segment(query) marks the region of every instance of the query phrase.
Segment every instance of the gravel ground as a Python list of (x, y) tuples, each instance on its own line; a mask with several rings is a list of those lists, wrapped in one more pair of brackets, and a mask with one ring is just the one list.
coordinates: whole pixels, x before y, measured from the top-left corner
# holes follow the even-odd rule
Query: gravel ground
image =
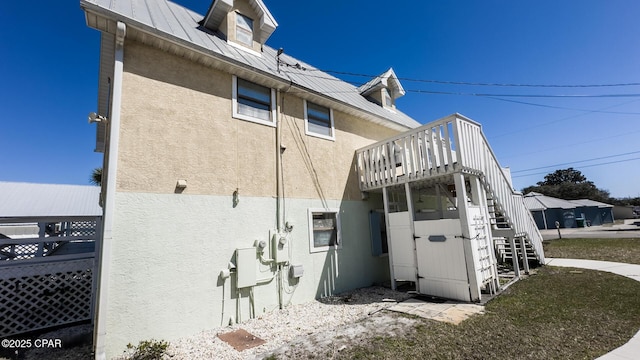
[[(391, 334), (400, 326), (411, 324), (411, 319), (379, 312), (378, 311), (407, 299), (409, 295), (380, 287), (369, 287), (339, 296), (330, 297), (304, 304), (289, 306), (284, 309), (264, 314), (258, 318), (228, 327), (203, 332), (197, 336), (172, 342), (168, 351), (172, 359), (179, 360), (202, 359), (221, 359), (225, 360), (248, 359), (261, 359), (273, 354), (278, 358), (305, 358), (312, 354), (319, 354), (339, 350), (345, 346), (358, 334), (365, 331)], [(265, 344), (239, 352), (218, 338), (216, 334), (228, 332), (240, 328), (266, 341)]]
[[(275, 310), (240, 324), (208, 330), (192, 337), (180, 339), (170, 343), (166, 359), (177, 360), (218, 359), (226, 360), (245, 359), (260, 359), (270, 356), (278, 358), (306, 358), (313, 357), (328, 358), (334, 353), (362, 340), (358, 335), (365, 332), (369, 335), (390, 335), (400, 333), (408, 327), (414, 324), (416, 320), (391, 313), (379, 311), (411, 297), (405, 293), (397, 292), (381, 287), (368, 287), (348, 293), (298, 305), (292, 305), (280, 310)], [(91, 328), (88, 324), (63, 329), (38, 336), (42, 338), (62, 338), (65, 349), (50, 350), (44, 353), (35, 349), (21, 354), (19, 358), (27, 360), (44, 359), (79, 360), (92, 359), (91, 348)], [(262, 345), (239, 352), (218, 338), (217, 335), (235, 330), (241, 328), (267, 342)]]

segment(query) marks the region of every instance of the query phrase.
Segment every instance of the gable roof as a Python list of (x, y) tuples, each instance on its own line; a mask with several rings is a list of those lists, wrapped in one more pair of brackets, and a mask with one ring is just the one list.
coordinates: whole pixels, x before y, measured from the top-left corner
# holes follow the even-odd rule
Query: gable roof
[[(391, 112), (371, 102), (361, 95), (358, 88), (285, 53), (280, 56), (281, 66), (278, 72), (277, 50), (265, 45), (260, 56), (242, 50), (230, 45), (223, 39), (198, 24), (205, 18), (198, 13), (166, 0), (148, 0), (144, 1), (128, 0), (81, 0), (80, 4), (85, 11), (87, 25), (108, 34), (114, 34), (117, 20), (127, 24), (127, 38), (131, 38), (215, 67), (237, 74), (244, 72), (250, 74), (254, 81), (270, 82), (269, 86), (287, 90), (292, 89), (301, 97), (310, 99), (345, 112), (399, 131), (419, 127), (420, 123), (400, 111)], [(107, 104), (104, 98), (108, 93), (109, 84), (105, 81), (100, 81), (99, 104)], [(113, 61), (101, 65), (100, 73), (110, 74), (108, 66), (113, 66)], [(98, 124), (99, 133), (97, 138), (99, 142), (104, 140), (104, 125)], [(103, 36), (103, 42), (107, 42), (110, 36)], [(265, 5), (261, 1), (255, 0), (255, 3)], [(106, 44), (102, 49), (108, 51)], [(98, 143), (97, 150), (102, 147)], [(104, 113), (105, 109), (98, 109)]]
[(390, 68), (385, 72), (366, 83), (362, 85), (357, 89), (362, 96), (366, 96), (370, 94), (374, 91), (378, 90), (384, 87), (392, 90), (390, 95), (395, 99), (402, 96), (406, 93), (399, 80), (392, 68)]
[(566, 200), (548, 196), (535, 192), (528, 192), (524, 197), (525, 206), (531, 211), (540, 210), (544, 210), (549, 208), (572, 209), (579, 207), (589, 207), (608, 208), (612, 208), (613, 205), (608, 204), (588, 199), (572, 200)]
[(0, 182), (0, 218), (33, 217), (87, 216), (102, 216), (102, 209), (99, 205), (100, 186), (92, 186), (52, 184), (9, 182)]
[(539, 193), (531, 192), (524, 196), (525, 206), (530, 210), (543, 210), (551, 208), (552, 209), (575, 209), (577, 206), (569, 201), (548, 196)]

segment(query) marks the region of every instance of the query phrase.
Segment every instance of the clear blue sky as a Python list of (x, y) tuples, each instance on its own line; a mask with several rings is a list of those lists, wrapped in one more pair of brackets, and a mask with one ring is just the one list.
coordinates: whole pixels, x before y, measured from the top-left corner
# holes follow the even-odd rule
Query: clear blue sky
[[(314, 0), (293, 3), (285, 0), (263, 0), (280, 25), (267, 43), (321, 69), (377, 76), (391, 66), (400, 78), (475, 83), (573, 85), (640, 83), (640, 2), (635, 0), (444, 1)], [(0, 41), (2, 82), (0, 88), (0, 181), (87, 184), (91, 169), (102, 165), (101, 154), (93, 152), (96, 129), (86, 121), (88, 113), (96, 110), (99, 49), (99, 32), (87, 27), (78, 1), (1, 1), (0, 6)], [(640, 97), (508, 97), (503, 95), (603, 95), (640, 94), (640, 86), (592, 87), (580, 88), (476, 86), (460, 84), (443, 84), (401, 80), (408, 94), (397, 101), (401, 110), (423, 123), (457, 112), (480, 122), (501, 164), (512, 169), (516, 189), (532, 185), (554, 170), (571, 166), (581, 171), (600, 188), (608, 190), (616, 197), (640, 196)], [(203, 14), (210, 4), (210, 0), (177, 0), (176, 2)], [(348, 81), (365, 83), (366, 77), (339, 76)], [(442, 92), (467, 95), (434, 94), (415, 91)], [(468, 94), (495, 94), (490, 97)]]

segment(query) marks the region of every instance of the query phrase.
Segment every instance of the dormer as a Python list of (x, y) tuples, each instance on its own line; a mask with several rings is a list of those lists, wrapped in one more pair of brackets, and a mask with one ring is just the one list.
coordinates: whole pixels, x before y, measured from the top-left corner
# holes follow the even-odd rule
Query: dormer
[(387, 109), (392, 110), (396, 108), (395, 102), (397, 98), (405, 95), (405, 91), (399, 81), (395, 73), (391, 67), (390, 69), (358, 88), (359, 93), (371, 101)]
[(262, 47), (273, 32), (277, 28), (277, 23), (262, 1), (260, 0), (214, 0), (201, 24), (206, 28), (223, 36), (229, 44), (244, 49), (260, 53)]

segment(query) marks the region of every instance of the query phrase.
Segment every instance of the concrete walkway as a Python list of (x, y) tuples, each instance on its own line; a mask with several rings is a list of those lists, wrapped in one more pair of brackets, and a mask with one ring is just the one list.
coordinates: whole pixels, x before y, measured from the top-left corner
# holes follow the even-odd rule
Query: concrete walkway
[[(640, 282), (640, 265), (620, 263), (604, 261), (573, 259), (546, 258), (546, 265), (554, 266), (579, 268), (609, 272), (624, 276)], [(598, 358), (604, 360), (633, 360), (639, 358), (640, 350), (640, 330), (628, 343)]]
[[(608, 224), (600, 226), (594, 226), (582, 228), (566, 228), (560, 229), (561, 235), (564, 238), (640, 238), (640, 219), (626, 219), (623, 223), (615, 224)], [(558, 229), (549, 229), (547, 230), (539, 230), (544, 240), (558, 239)]]

